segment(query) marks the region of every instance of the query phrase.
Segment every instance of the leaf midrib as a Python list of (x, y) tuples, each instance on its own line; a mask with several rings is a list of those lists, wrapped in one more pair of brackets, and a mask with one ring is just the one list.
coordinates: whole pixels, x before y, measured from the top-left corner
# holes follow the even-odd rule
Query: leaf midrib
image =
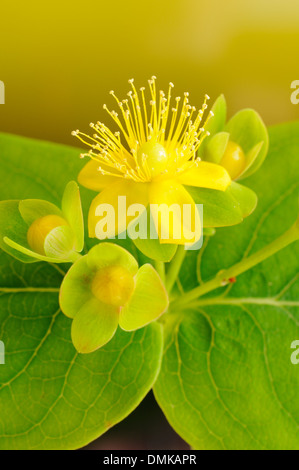
[(0, 293), (6, 294), (23, 293), (58, 293), (60, 289), (58, 288), (60, 287), (54, 288), (56, 287), (32, 287), (28, 286), (26, 287), (21, 287), (17, 288), (9, 287), (0, 287)]

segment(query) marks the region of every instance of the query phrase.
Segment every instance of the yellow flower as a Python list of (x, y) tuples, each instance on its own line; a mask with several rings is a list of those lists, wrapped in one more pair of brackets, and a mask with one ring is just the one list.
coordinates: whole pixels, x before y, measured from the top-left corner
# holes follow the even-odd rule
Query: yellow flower
[[(90, 160), (79, 174), (78, 181), (87, 188), (101, 192), (92, 202), (89, 213), (89, 235), (93, 238), (99, 217), (95, 215), (96, 209), (100, 204), (112, 204), (116, 213), (116, 234), (122, 233), (134, 217), (120, 218), (124, 221), (118, 224), (118, 196), (126, 196), (128, 205), (139, 203), (146, 207), (153, 204), (165, 204), (169, 207), (175, 204), (182, 208), (186, 203), (190, 206), (193, 219), (197, 217), (197, 211), (194, 201), (188, 191), (188, 186), (207, 188), (223, 191), (232, 183), (229, 174), (222, 166), (201, 160), (196, 154), (203, 140), (209, 133), (205, 131), (205, 126), (213, 112), (203, 119), (209, 97), (206, 95), (202, 107), (198, 110), (189, 104), (188, 93), (184, 93), (184, 98), (176, 97), (173, 104), (172, 91), (174, 85), (170, 83), (167, 95), (162, 91), (157, 92), (154, 76), (149, 82), (150, 99), (148, 108), (146, 104), (145, 88), (140, 88), (140, 94), (136, 90), (133, 79), (128, 81), (133, 89), (128, 93), (128, 98), (122, 101), (118, 100), (113, 91), (110, 92), (119, 107), (120, 112), (111, 111), (104, 105), (106, 110), (118, 127), (118, 132), (112, 132), (104, 123), (89, 124), (95, 133), (91, 136), (77, 130), (72, 133), (90, 147), (90, 151), (80, 157), (89, 156)], [(182, 234), (181, 239), (173, 238), (173, 231), (168, 232), (170, 237), (166, 240), (161, 237), (164, 220), (160, 218), (156, 225), (157, 232), (161, 242), (183, 244), (191, 241)], [(183, 217), (175, 223), (180, 223), (183, 230)]]

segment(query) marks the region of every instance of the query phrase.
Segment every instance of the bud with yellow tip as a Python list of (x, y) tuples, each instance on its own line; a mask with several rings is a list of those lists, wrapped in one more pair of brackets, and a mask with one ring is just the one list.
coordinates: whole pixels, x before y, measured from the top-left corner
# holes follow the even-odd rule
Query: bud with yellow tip
[(76, 182), (71, 181), (66, 187), (63, 195), (61, 209), (46, 200), (30, 199), (18, 201), (0, 201), (0, 247), (5, 251), (24, 262), (45, 261), (58, 263), (65, 262), (75, 262), (83, 248), (84, 234), (83, 217), (79, 189)]

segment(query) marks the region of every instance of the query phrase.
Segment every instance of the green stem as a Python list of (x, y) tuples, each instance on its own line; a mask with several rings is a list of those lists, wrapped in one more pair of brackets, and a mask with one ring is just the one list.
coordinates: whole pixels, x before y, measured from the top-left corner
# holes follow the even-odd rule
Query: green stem
[(165, 266), (164, 262), (156, 260), (154, 261), (155, 267), (155, 268), (162, 280), (164, 284), (165, 282)]
[(166, 287), (168, 292), (170, 293), (177, 278), (182, 264), (184, 260), (186, 253), (186, 251), (184, 245), (180, 245), (177, 249), (176, 253), (169, 266), (169, 268), (167, 272), (166, 281)]
[(225, 270), (221, 270), (213, 279), (195, 288), (185, 294), (178, 299), (174, 300), (176, 308), (188, 305), (191, 302), (208, 293), (213, 290), (230, 283), (230, 279), (234, 278), (248, 270), (254, 266), (265, 260), (299, 238), (299, 224), (297, 221), (293, 226), (282, 235), (265, 247), (231, 267)]

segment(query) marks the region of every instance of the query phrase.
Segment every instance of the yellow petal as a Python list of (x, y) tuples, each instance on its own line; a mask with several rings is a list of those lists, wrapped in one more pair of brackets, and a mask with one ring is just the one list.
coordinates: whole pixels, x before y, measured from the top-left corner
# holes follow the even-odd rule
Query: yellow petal
[(88, 223), (90, 237), (96, 237), (100, 239), (111, 238), (125, 231), (129, 223), (142, 213), (137, 211), (134, 215), (127, 216), (128, 207), (134, 204), (141, 204), (145, 210), (148, 204), (148, 185), (145, 183), (138, 183), (122, 179), (106, 188), (98, 195), (94, 199), (90, 207)]
[(158, 182), (153, 182), (150, 186), (149, 197), (151, 212), (159, 238), (161, 243), (186, 244), (192, 244), (197, 242), (201, 236), (202, 226), (199, 214), (196, 206), (191, 196), (185, 188), (174, 180), (165, 180)]
[[(119, 177), (109, 176), (102, 175), (98, 170), (100, 163), (94, 160), (90, 160), (83, 168), (80, 172), (78, 176), (78, 182), (83, 186), (87, 188), (92, 190), (99, 191), (111, 184), (115, 182), (119, 181)], [(100, 167), (103, 167), (102, 163)]]
[(179, 175), (176, 179), (182, 184), (189, 186), (193, 186), (214, 189), (224, 191), (231, 184), (231, 179), (226, 169), (219, 165), (209, 162), (204, 161), (200, 161), (195, 165), (190, 165), (190, 169)]

